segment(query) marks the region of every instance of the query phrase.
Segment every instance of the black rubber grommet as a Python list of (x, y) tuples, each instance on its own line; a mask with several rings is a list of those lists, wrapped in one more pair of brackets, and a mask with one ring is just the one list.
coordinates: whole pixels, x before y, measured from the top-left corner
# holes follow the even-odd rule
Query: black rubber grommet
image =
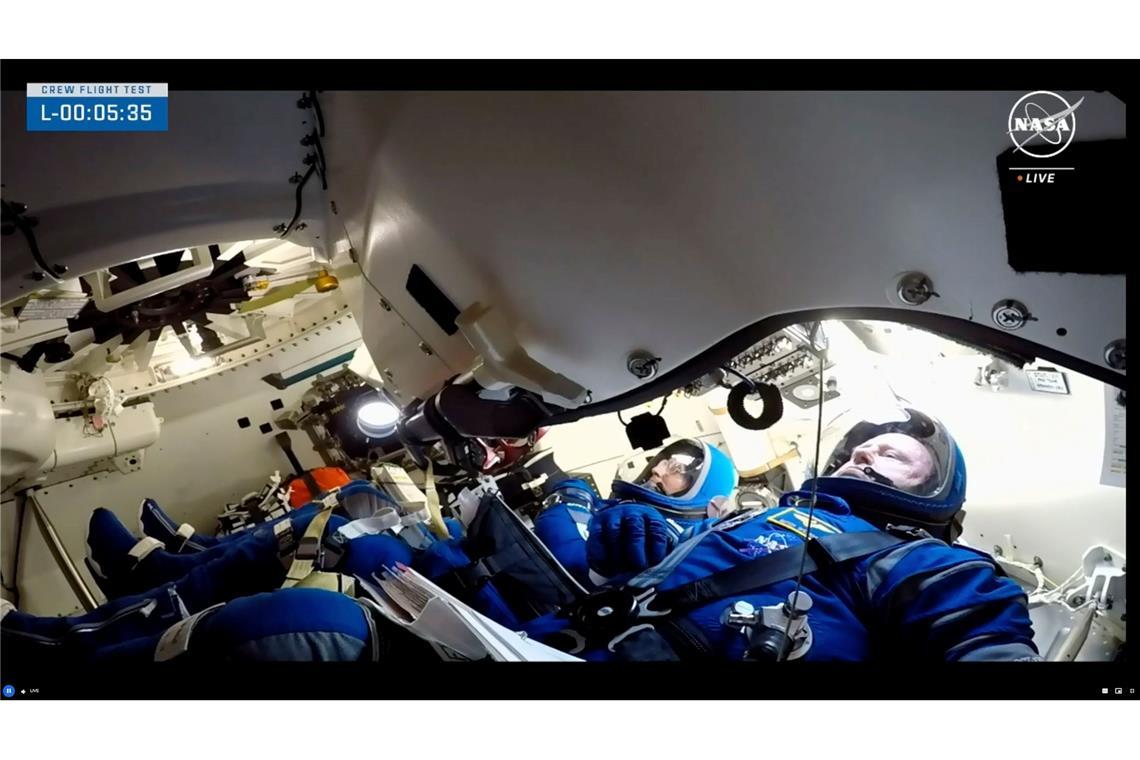
[[(747, 383), (740, 382), (731, 389), (727, 399), (726, 407), (730, 417), (740, 427), (750, 430), (763, 430), (769, 428), (781, 419), (783, 411), (783, 401), (781, 393), (776, 386), (765, 383), (756, 383), (754, 387)], [(743, 407), (744, 398), (754, 392), (758, 393), (763, 403), (763, 410), (759, 417), (754, 417)]]

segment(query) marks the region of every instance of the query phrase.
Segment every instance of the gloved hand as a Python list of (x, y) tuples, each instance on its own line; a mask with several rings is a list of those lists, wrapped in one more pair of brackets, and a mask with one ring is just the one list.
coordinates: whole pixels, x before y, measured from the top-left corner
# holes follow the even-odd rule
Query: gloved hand
[(597, 511), (590, 522), (587, 543), (587, 561), (593, 571), (609, 578), (625, 573), (639, 572), (662, 561), (678, 542), (678, 533), (655, 508), (639, 504), (620, 504)]

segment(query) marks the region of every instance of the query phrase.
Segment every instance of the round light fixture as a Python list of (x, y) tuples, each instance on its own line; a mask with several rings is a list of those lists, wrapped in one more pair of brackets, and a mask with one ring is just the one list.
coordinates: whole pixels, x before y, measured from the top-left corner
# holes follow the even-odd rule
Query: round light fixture
[(802, 401), (813, 401), (819, 398), (819, 391), (817, 386), (812, 383), (806, 383), (796, 387), (792, 390), (792, 394), (798, 399)]
[(357, 417), (356, 422), (359, 429), (363, 434), (371, 438), (385, 437), (394, 431), (399, 417), (399, 409), (387, 401), (375, 400), (362, 404), (357, 410)]

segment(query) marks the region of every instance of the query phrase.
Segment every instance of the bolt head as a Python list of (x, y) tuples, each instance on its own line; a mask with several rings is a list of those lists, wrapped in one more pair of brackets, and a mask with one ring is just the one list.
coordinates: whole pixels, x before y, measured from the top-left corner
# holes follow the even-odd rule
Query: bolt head
[(921, 273), (911, 272), (900, 278), (897, 288), (897, 294), (904, 303), (914, 306), (920, 305), (928, 301), (933, 295), (933, 284), (929, 277)]
[(1105, 348), (1105, 361), (1107, 365), (1114, 369), (1124, 371), (1126, 368), (1126, 346), (1124, 338), (1110, 342)]
[(647, 379), (653, 377), (657, 372), (660, 358), (642, 351), (632, 353), (627, 360), (627, 370), (632, 374), (639, 379)]
[(993, 321), (1000, 327), (1007, 330), (1017, 330), (1024, 326), (1030, 319), (1029, 311), (1025, 305), (1017, 301), (1007, 299), (996, 303), (991, 313)]

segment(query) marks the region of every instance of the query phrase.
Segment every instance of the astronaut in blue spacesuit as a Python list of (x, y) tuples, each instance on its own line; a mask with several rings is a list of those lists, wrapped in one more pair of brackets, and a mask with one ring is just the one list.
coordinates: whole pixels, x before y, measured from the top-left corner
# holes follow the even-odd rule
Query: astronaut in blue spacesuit
[[(536, 531), (556, 534), (547, 543), (579, 577), (584, 571), (600, 589), (579, 605), (528, 623), (527, 631), (590, 659), (867, 660), (1038, 660), (1025, 593), (984, 554), (947, 543), (965, 498), (966, 474), (963, 456), (942, 423), (913, 409), (900, 409), (892, 419), (859, 422), (841, 439), (817, 478), (782, 496), (779, 506), (720, 517), (711, 514), (736, 482), (732, 464), (722, 452), (700, 441), (680, 441), (665, 447), (632, 483), (616, 482), (612, 500), (596, 503), (586, 522), (585, 541), (571, 540), (591, 507), (572, 497), (553, 506), (536, 523)], [(581, 489), (582, 483), (565, 482), (560, 487)]]
[[(141, 522), (148, 535), (137, 539), (108, 509), (95, 509), (89, 523), (87, 566), (110, 601), (87, 614), (65, 617), (41, 617), (23, 613), (5, 602), (1, 625), (4, 661), (30, 667), (40, 664), (164, 660), (178, 657), (286, 661), (354, 661), (379, 659), (389, 637), (378, 636), (372, 615), (348, 595), (314, 588), (281, 588), (307, 529), (322, 512), (322, 505), (316, 502), (240, 534), (199, 544), (192, 553), (179, 554), (200, 537), (179, 528), (149, 499), (142, 504)], [(413, 562), (414, 552), (408, 541), (383, 532), (354, 538), (360, 565), (345, 555), (335, 563), (342, 574), (366, 576), (383, 565)], [(374, 485), (362, 483), (342, 489), (336, 511), (379, 494)], [(324, 545), (349, 521), (343, 514), (330, 514), (323, 529)], [(410, 528), (429, 542), (427, 530)], [(448, 528), (458, 533), (458, 522), (449, 521)]]
[[(783, 496), (776, 508), (725, 515), (726, 499), (737, 483), (735, 469), (725, 454), (701, 441), (684, 440), (665, 446), (632, 482), (615, 481), (611, 499), (603, 501), (583, 481), (552, 477), (548, 507), (535, 520), (535, 534), (589, 594), (555, 612), (524, 620), (500, 598), (497, 577), (481, 583), (468, 602), (495, 619), (588, 659), (659, 660), (701, 658), (768, 660), (926, 659), (930, 660), (1037, 659), (1024, 591), (1000, 574), (988, 557), (948, 543), (965, 496), (965, 465), (960, 451), (942, 424), (910, 408), (893, 419), (857, 423), (839, 443), (818, 478)], [(229, 544), (182, 558), (160, 549), (148, 553), (167, 564), (150, 566), (151, 579), (189, 567), (186, 576), (119, 605), (152, 599), (163, 610), (171, 591), (190, 614), (240, 595), (276, 588), (285, 573), (272, 559), (280, 549), (271, 525)], [(471, 562), (472, 545), (459, 537), (414, 550), (383, 534), (349, 541), (340, 570), (363, 576), (398, 559), (437, 579)], [(4, 628), (36, 632), (38, 620), (7, 616)], [(242, 604), (278, 605), (286, 590), (251, 597)], [(343, 607), (345, 603), (310, 594), (309, 604)], [(349, 629), (357, 630), (359, 609), (345, 609)], [(332, 655), (325, 651), (293, 647), (319, 658)], [(312, 517), (302, 509), (289, 518), (298, 523)], [(233, 613), (229, 622), (239, 631), (244, 617)], [(145, 651), (153, 648), (152, 640), (135, 635)], [(145, 630), (150, 637), (165, 628), (155, 623)], [(120, 641), (107, 631), (112, 653)]]

